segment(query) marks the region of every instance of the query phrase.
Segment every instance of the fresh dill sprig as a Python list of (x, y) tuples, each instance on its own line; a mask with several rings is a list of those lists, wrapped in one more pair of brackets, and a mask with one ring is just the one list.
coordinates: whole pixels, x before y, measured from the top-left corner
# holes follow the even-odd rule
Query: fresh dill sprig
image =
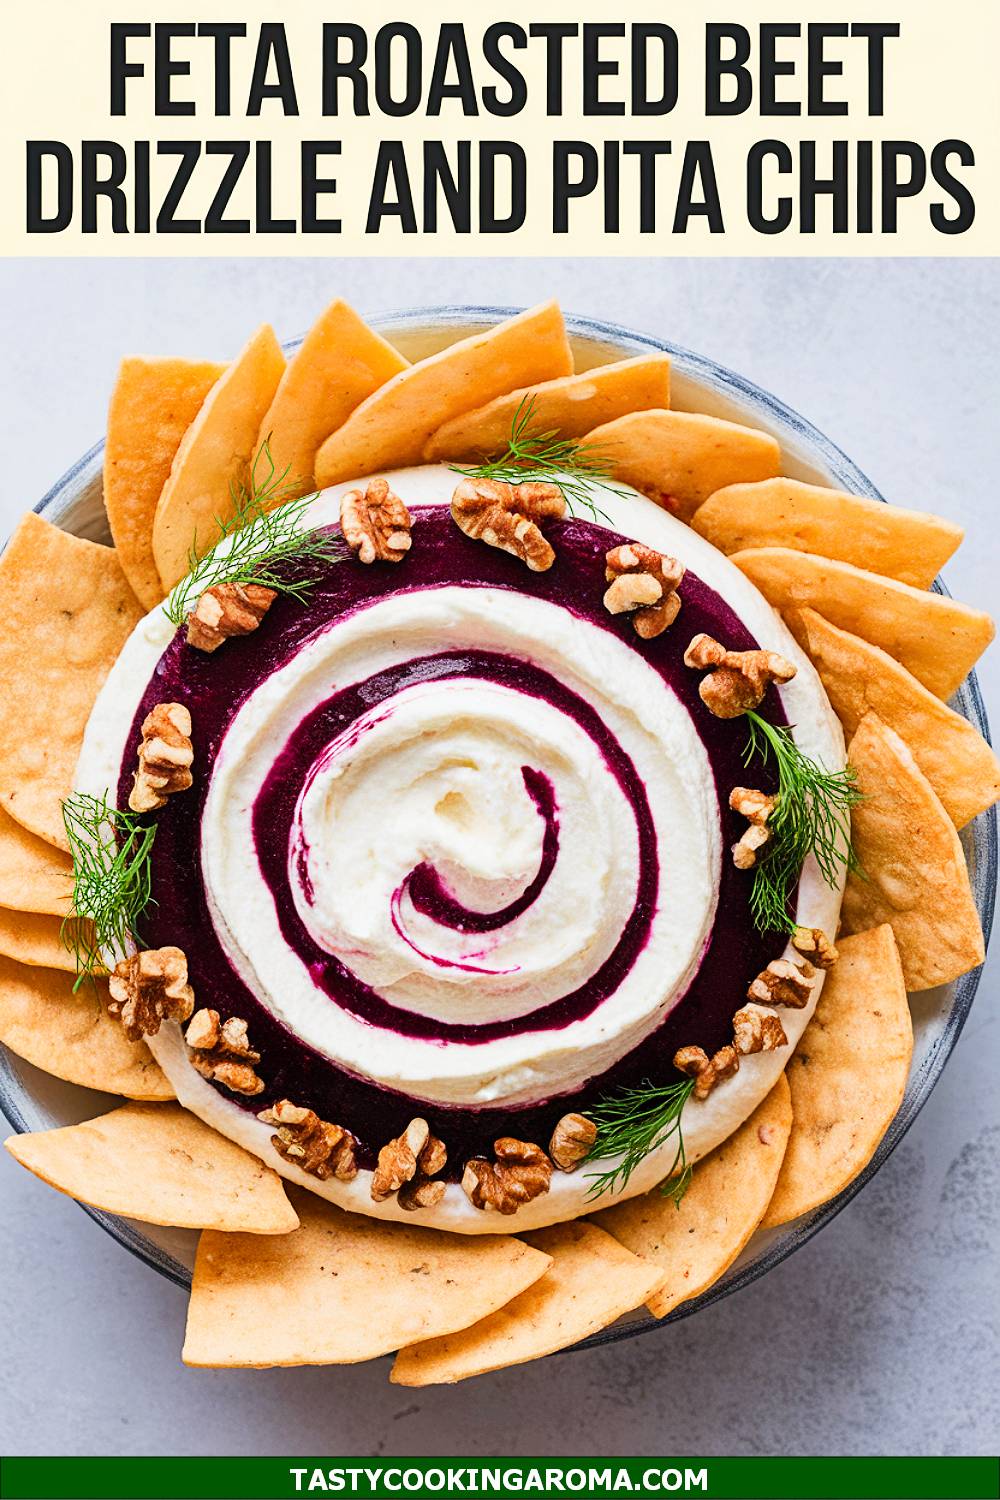
[(743, 756), (745, 766), (757, 755), (765, 762), (773, 755), (778, 771), (777, 803), (767, 823), (772, 837), (757, 858), (750, 900), (752, 918), (760, 931), (794, 933), (795, 925), (788, 903), (808, 854), (812, 854), (827, 886), (836, 887), (843, 867), (854, 872), (859, 867), (850, 840), (850, 809), (862, 799), (851, 767), (832, 773), (804, 754), (795, 743), (790, 727), (775, 727), (751, 709), (746, 715), (750, 736)]
[(690, 1182), (692, 1167), (687, 1163), (682, 1127), (682, 1113), (694, 1087), (694, 1079), (658, 1087), (648, 1082), (636, 1087), (622, 1088), (598, 1101), (588, 1112), (588, 1117), (597, 1127), (597, 1135), (584, 1163), (619, 1157), (615, 1165), (602, 1172), (586, 1174), (592, 1183), (588, 1195), (592, 1198), (624, 1188), (634, 1171), (649, 1154), (671, 1140), (675, 1145), (675, 1153), (662, 1185), (662, 1192), (679, 1205)]
[(483, 478), (501, 481), (514, 485), (526, 482), (554, 483), (561, 491), (571, 515), (576, 515), (579, 508), (611, 524), (610, 519), (598, 506), (592, 494), (594, 487), (622, 497), (628, 492), (611, 482), (612, 469), (601, 449), (584, 446), (574, 440), (560, 437), (556, 430), (540, 431), (532, 427), (536, 399), (532, 396), (524, 396), (513, 419), (505, 451), (496, 458), (471, 466), (451, 465), (452, 470), (468, 478)]
[(301, 482), (289, 478), (289, 465), (279, 474), (271, 452), (269, 439), (264, 440), (248, 474), (230, 483), (233, 512), (228, 518), (216, 517), (217, 538), (211, 549), (200, 557), (197, 536), (188, 555), (188, 574), (173, 588), (163, 607), (169, 620), (180, 627), (204, 590), (222, 583), (255, 583), (303, 601), (318, 583), (326, 566), (349, 557), (349, 549), (338, 534), (302, 526), (303, 516), (316, 494), (300, 496)]
[(76, 961), (75, 992), (85, 980), (104, 970), (104, 953), (124, 955), (128, 939), (136, 936), (137, 924), (152, 899), (151, 854), (157, 826), (143, 824), (138, 814), (109, 806), (107, 793), (102, 797), (76, 792), (63, 803), (63, 819), (73, 861), (72, 915), (63, 921), (60, 937)]

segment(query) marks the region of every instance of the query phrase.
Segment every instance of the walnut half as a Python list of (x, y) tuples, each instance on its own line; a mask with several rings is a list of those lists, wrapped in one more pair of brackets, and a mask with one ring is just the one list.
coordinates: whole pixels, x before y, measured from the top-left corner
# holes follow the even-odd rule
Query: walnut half
[(773, 1051), (787, 1044), (787, 1038), (781, 1020), (774, 1012), (747, 1006), (736, 1012), (733, 1018), (734, 1046), (737, 1053), (744, 1056), (765, 1051)]
[(747, 998), (770, 1006), (783, 1006), (796, 1009), (803, 1009), (808, 1002), (812, 991), (815, 970), (809, 962), (797, 964), (787, 959), (773, 960), (754, 980), (747, 990)]
[(178, 947), (168, 946), (157, 949), (140, 951), (119, 962), (109, 977), (109, 1013), (121, 1019), (127, 1037), (133, 1041), (156, 1034), (163, 1020), (188, 1021), (194, 1007), (194, 993), (188, 982), (187, 958)]
[(128, 801), (133, 811), (142, 813), (162, 808), (170, 795), (190, 788), (193, 782), (191, 767), (193, 763), (192, 726), (190, 713), (183, 704), (169, 702), (156, 704), (142, 723), (138, 763)]
[(187, 643), (193, 647), (207, 653), (213, 653), (228, 638), (246, 635), (256, 630), (277, 596), (276, 591), (258, 584), (226, 582), (211, 587), (202, 594), (187, 619)]
[(561, 1171), (570, 1172), (575, 1171), (586, 1157), (597, 1137), (597, 1127), (595, 1123), (580, 1113), (568, 1113), (559, 1120), (553, 1132), (549, 1145), (549, 1156)]
[(540, 522), (565, 517), (566, 507), (564, 496), (557, 485), (541, 482), (528, 482), (512, 485), (502, 481), (482, 478), (465, 478), (456, 486), (451, 503), (451, 513), (455, 522), (466, 535), (518, 557), (533, 571), (547, 571), (555, 560), (555, 552), (540, 529)]
[(240, 1094), (252, 1096), (263, 1092), (264, 1084), (253, 1070), (261, 1055), (250, 1046), (246, 1021), (236, 1016), (221, 1023), (218, 1011), (204, 1007), (195, 1013), (186, 1029), (185, 1040), (191, 1051), (191, 1064), (204, 1077)]
[(701, 1046), (688, 1046), (680, 1048), (675, 1054), (673, 1060), (674, 1066), (683, 1073), (694, 1078), (694, 1098), (704, 1100), (720, 1082), (735, 1074), (739, 1069), (739, 1057), (735, 1046), (725, 1045), (709, 1058)]
[(646, 640), (659, 635), (673, 623), (681, 607), (681, 599), (677, 589), (684, 576), (685, 567), (674, 559), (638, 542), (632, 542), (610, 549), (606, 555), (606, 579), (609, 584), (604, 596), (605, 607), (613, 614), (630, 612), (635, 632)]
[(431, 1134), (427, 1121), (418, 1117), (411, 1120), (403, 1134), (391, 1141), (380, 1150), (370, 1189), (372, 1200), (381, 1203), (396, 1193), (399, 1206), (409, 1211), (431, 1206), (444, 1196), (445, 1183), (431, 1181), (447, 1163), (447, 1152), (443, 1143)]
[(394, 493), (384, 477), (368, 480), (364, 491), (355, 488), (342, 497), (340, 509), (341, 529), (346, 542), (362, 563), (384, 562), (397, 563), (403, 560), (411, 546), (411, 516), (402, 499)]
[(270, 1141), (284, 1160), (322, 1181), (334, 1177), (341, 1181), (352, 1181), (357, 1175), (354, 1138), (343, 1127), (321, 1120), (313, 1110), (295, 1105), (286, 1098), (258, 1114), (258, 1119), (277, 1128)]
[(496, 1211), (503, 1215), (513, 1215), (524, 1204), (549, 1191), (553, 1167), (552, 1163), (538, 1145), (503, 1136), (494, 1142), (495, 1162), (476, 1157), (466, 1163), (461, 1185), (475, 1207), (485, 1211)]
[(818, 967), (825, 970), (831, 968), (838, 959), (838, 951), (834, 944), (829, 941), (822, 929), (797, 926), (791, 938), (792, 946)]
[(755, 865), (759, 850), (771, 840), (769, 820), (777, 805), (778, 798), (750, 788), (735, 787), (730, 794), (729, 803), (731, 809), (748, 820), (749, 826), (736, 844), (732, 846), (733, 861), (737, 868), (743, 870), (750, 869)]
[(788, 683), (796, 674), (796, 667), (777, 653), (763, 650), (731, 651), (703, 632), (693, 638), (684, 654), (685, 665), (697, 669), (712, 669), (699, 685), (699, 695), (713, 714), (724, 719), (737, 717), (759, 706), (770, 683)]

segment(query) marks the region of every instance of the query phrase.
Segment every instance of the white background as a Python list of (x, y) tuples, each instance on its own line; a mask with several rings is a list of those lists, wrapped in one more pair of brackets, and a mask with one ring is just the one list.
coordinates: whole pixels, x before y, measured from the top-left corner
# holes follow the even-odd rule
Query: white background
[[(353, 1368), (230, 1373), (186, 1371), (180, 1364), (185, 1295), (129, 1256), (77, 1209), (2, 1157), (0, 1171), (0, 1451), (25, 1453), (462, 1454), (985, 1453), (995, 1451), (1000, 1427), (997, 1246), (1000, 1125), (996, 1007), (1000, 960), (990, 962), (964, 1035), (934, 1096), (899, 1149), (863, 1193), (811, 1243), (758, 1283), (693, 1318), (605, 1350), (563, 1356), (452, 1388), (412, 1392), (387, 1385), (388, 1361)], [(171, 353), (227, 359), (264, 318), (285, 338), (303, 331), (331, 297), (344, 294), (364, 313), (446, 301), (527, 303), (557, 294), (566, 309), (645, 328), (730, 364), (799, 409), (860, 463), (891, 501), (940, 511), (966, 525), (969, 540), (945, 574), (954, 593), (980, 608), (998, 609), (997, 442), (998, 269), (985, 261), (458, 261), (14, 262), (0, 264), (0, 308), (5, 346), (0, 385), (7, 432), (0, 523), (4, 532), (102, 432), (106, 399), (123, 353)], [(1000, 707), (1000, 645), (980, 672), (988, 706)]]

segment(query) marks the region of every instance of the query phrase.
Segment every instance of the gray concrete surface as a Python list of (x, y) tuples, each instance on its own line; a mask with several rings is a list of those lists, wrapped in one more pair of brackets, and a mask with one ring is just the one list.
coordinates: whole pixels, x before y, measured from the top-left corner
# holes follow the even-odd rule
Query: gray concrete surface
[[(680, 1324), (620, 1345), (498, 1374), (452, 1390), (404, 1391), (387, 1385), (388, 1362), (347, 1369), (230, 1373), (185, 1371), (179, 1362), (185, 1296), (122, 1251), (79, 1210), (3, 1159), (0, 1172), (0, 1451), (28, 1453), (465, 1454), (990, 1453), (1000, 1440), (997, 1253), (1000, 1126), (997, 1011), (1000, 959), (994, 951), (967, 1029), (935, 1094), (901, 1147), (866, 1190), (808, 1246), (751, 1288)], [(566, 307), (656, 331), (738, 368), (798, 407), (855, 458), (895, 502), (942, 510), (967, 525), (970, 540), (946, 573), (954, 593), (980, 607), (997, 609), (997, 414), (998, 266), (971, 261), (552, 261), (0, 263), (4, 351), (0, 382), (7, 432), (0, 518), (4, 531), (98, 435), (117, 358), (126, 351), (230, 356), (253, 324), (271, 318), (282, 337), (301, 331), (335, 292), (367, 311), (451, 300), (527, 303), (555, 292)], [(981, 670), (987, 702), (1000, 713), (1000, 647)]]

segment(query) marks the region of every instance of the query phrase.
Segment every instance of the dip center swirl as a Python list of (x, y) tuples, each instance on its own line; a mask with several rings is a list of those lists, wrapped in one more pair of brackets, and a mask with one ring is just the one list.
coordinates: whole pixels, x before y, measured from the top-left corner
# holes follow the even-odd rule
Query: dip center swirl
[(441, 874), (433, 864), (423, 861), (411, 872), (393, 898), (397, 912), (406, 896), (417, 912), (431, 917), (440, 924), (468, 933), (487, 933), (502, 928), (526, 910), (540, 895), (556, 862), (559, 846), (559, 817), (553, 784), (543, 773), (529, 766), (522, 766), (522, 774), (526, 790), (544, 823), (541, 855), (537, 873), (518, 897), (497, 911), (477, 911), (464, 905), (447, 886)]
[[(502, 654), (471, 651), (416, 660), (363, 682), (319, 706), (291, 736), (255, 807), (258, 857), (269, 883), (273, 882), (267, 848), (276, 833), (273, 792), (296, 782), (318, 743), (324, 747), (309, 764), (292, 818), (286, 874), (299, 920), (311, 939), (310, 967), (340, 1004), (350, 1005), (336, 968), (365, 985), (395, 1011), (394, 1029), (411, 1030), (414, 1015), (464, 1030), (534, 1016), (561, 1001), (566, 1016), (585, 1013), (607, 997), (645, 941), (655, 904), (658, 867), (648, 799), (633, 764), (586, 703), (532, 664)], [(359, 701), (373, 705), (329, 738)], [(631, 935), (616, 964), (607, 968), (631, 922)]]

